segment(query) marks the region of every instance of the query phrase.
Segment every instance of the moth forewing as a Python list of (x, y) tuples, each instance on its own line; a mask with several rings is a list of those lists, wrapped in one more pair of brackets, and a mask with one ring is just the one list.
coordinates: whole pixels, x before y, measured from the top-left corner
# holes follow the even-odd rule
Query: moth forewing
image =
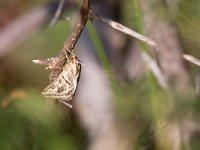
[[(76, 91), (77, 86), (79, 79), (81, 71), (81, 66), (78, 59), (75, 55), (72, 55), (66, 63), (62, 69), (61, 73), (46, 87), (42, 93), (42, 94), (45, 98), (56, 99), (66, 105), (66, 101), (71, 101)], [(70, 104), (67, 105), (68, 107)]]

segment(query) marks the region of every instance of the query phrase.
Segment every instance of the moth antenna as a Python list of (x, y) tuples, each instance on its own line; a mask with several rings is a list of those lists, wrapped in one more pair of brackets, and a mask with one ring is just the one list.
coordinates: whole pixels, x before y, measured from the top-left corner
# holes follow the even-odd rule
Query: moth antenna
[(72, 52), (74, 51), (70, 51), (64, 44), (66, 50), (73, 55), (77, 56)]
[(77, 62), (80, 64), (85, 67), (93, 70), (98, 70), (96, 68), (90, 67), (80, 62)]
[[(82, 66), (93, 70), (97, 70), (97, 69), (84, 64), (79, 61), (77, 62), (82, 65)], [(104, 72), (111, 73), (115, 73), (111, 71), (106, 71)]]

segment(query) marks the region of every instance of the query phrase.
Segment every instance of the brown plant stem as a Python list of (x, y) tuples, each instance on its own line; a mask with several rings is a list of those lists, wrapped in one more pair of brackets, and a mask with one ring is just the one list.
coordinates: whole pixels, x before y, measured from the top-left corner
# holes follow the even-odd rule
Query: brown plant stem
[(71, 33), (68, 37), (66, 41), (65, 41), (62, 49), (58, 55), (56, 57), (48, 59), (42, 60), (33, 60), (33, 62), (39, 64), (43, 64), (48, 65), (47, 69), (48, 68), (52, 69), (52, 73), (50, 75), (50, 80), (53, 81), (59, 74), (62, 70), (62, 68), (64, 64), (66, 61), (67, 57), (70, 53), (70, 51), (73, 52), (73, 50), (83, 30), (88, 19), (88, 12), (90, 8), (90, 1), (88, 0), (83, 0), (83, 2), (81, 6), (81, 11), (80, 9), (79, 15), (76, 21)]

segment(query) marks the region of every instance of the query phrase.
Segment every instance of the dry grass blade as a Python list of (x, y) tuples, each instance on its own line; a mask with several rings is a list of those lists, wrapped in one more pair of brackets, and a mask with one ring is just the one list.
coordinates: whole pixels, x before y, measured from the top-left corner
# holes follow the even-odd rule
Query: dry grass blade
[(149, 69), (150, 67), (150, 69), (158, 81), (160, 85), (163, 89), (168, 89), (168, 82), (167, 82), (165, 77), (164, 76), (157, 63), (153, 58), (146, 53), (144, 52), (142, 52), (142, 57), (144, 61), (148, 67)]
[(200, 66), (200, 60), (192, 56), (187, 54), (183, 54), (183, 58), (188, 61), (198, 66)]
[(119, 31), (129, 35), (133, 37), (146, 43), (154, 48), (155, 48), (156, 51), (158, 51), (158, 48), (156, 43), (151, 39), (131, 29), (117, 22), (111, 20), (107, 18), (105, 18), (101, 16), (96, 15), (92, 10), (90, 10), (90, 14), (89, 14), (91, 17), (92, 18), (100, 20), (106, 23), (113, 28)]

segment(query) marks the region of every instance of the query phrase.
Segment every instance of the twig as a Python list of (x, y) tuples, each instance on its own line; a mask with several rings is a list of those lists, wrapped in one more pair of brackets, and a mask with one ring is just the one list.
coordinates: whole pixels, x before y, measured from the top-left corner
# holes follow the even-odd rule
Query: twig
[(198, 66), (200, 66), (200, 60), (192, 56), (187, 54), (183, 54), (183, 58), (188, 61)]
[(65, 0), (60, 0), (58, 7), (54, 16), (50, 24), (50, 27), (56, 26), (55, 25), (62, 15), (64, 8), (64, 6)]
[(159, 67), (156, 61), (150, 56), (145, 52), (140, 53), (142, 54), (142, 57), (144, 61), (148, 67), (152, 72), (157, 79), (160, 85), (163, 89), (168, 89), (169, 87), (168, 83), (162, 72)]
[(72, 30), (71, 34), (70, 34), (65, 42), (63, 47), (59, 54), (56, 57), (50, 58), (43, 60), (33, 60), (33, 62), (39, 64), (44, 64), (49, 66), (46, 68), (52, 68), (52, 72), (50, 75), (50, 80), (53, 81), (59, 74), (62, 70), (62, 68), (67, 58), (66, 57), (69, 53), (69, 51), (73, 52), (74, 47), (77, 42), (88, 19), (88, 12), (90, 7), (89, 0), (83, 0), (83, 3), (82, 3), (80, 12), (78, 17)]
[(92, 19), (94, 19), (92, 18), (100, 20), (104, 22), (113, 28), (119, 31), (129, 35), (146, 43), (154, 48), (158, 51), (158, 47), (156, 43), (151, 39), (131, 29), (117, 22), (111, 20), (107, 18), (101, 17), (103, 16), (98, 16), (98, 15), (93, 12), (95, 11), (90, 10), (89, 14)]
[[(92, 19), (97, 19), (104, 22), (113, 28), (121, 32), (129, 35), (133, 37), (146, 43), (155, 49), (155, 51), (156, 53), (159, 49), (157, 44), (151, 39), (129, 28), (119, 23), (103, 17), (96, 14), (91, 10), (89, 12), (89, 17)], [(168, 87), (168, 83), (161, 70), (158, 64), (150, 55), (145, 52), (142, 52), (142, 57), (145, 62), (152, 72), (157, 79), (160, 85), (165, 89), (169, 88)]]
[[(44, 64), (48, 65), (47, 69), (52, 69), (52, 72), (50, 76), (50, 80), (53, 81), (59, 74), (62, 70), (62, 68), (67, 58), (65, 57), (71, 52), (69, 51), (73, 52), (74, 47), (78, 40), (81, 34), (82, 30), (83, 30), (88, 19), (98, 19), (106, 23), (113, 28), (124, 33), (136, 38), (146, 43), (151, 46), (155, 49), (158, 50), (158, 46), (157, 45), (154, 41), (147, 37), (119, 23), (106, 18), (104, 18), (95, 14), (92, 10), (90, 10), (89, 0), (83, 0), (83, 1), (79, 15), (71, 33), (65, 42), (63, 47), (59, 55), (53, 58), (49, 58), (45, 60), (33, 60), (34, 63), (40, 64)], [(156, 65), (156, 62), (153, 62), (153, 59), (145, 53), (143, 57), (144, 61), (148, 63), (149, 63), (149, 67), (152, 71), (162, 87), (167, 89), (167, 83), (158, 65)], [(61, 14), (63, 6), (63, 0), (61, 0), (57, 11), (54, 19), (58, 18)]]

